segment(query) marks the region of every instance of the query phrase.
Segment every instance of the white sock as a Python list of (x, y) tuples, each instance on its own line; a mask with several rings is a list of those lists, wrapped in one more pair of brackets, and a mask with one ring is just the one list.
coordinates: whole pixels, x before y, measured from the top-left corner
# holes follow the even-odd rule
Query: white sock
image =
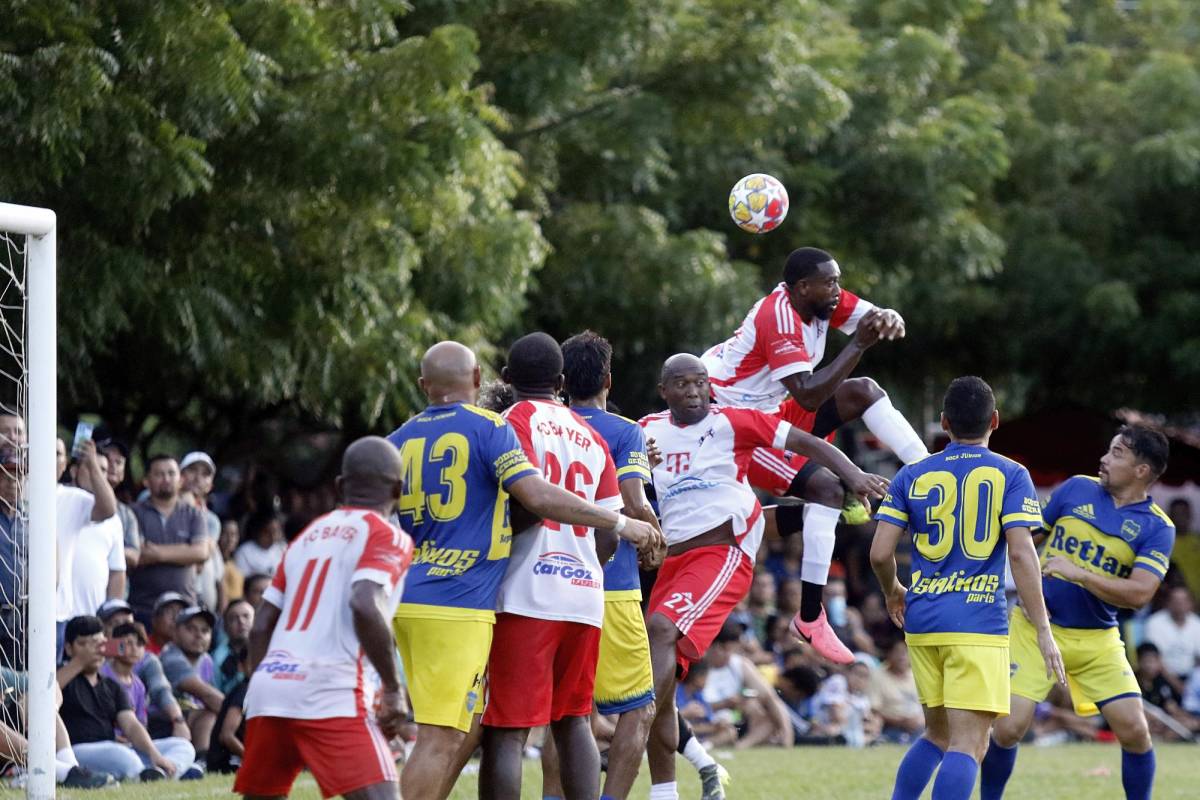
[(698, 770), (713, 765), (716, 763), (698, 738), (693, 736), (684, 747), (683, 756)]
[(73, 767), (78, 765), (77, 759), (72, 749), (69, 747), (58, 751), (55, 760), (55, 769), (56, 783), (62, 783), (66, 778), (68, 774)]
[(677, 783), (673, 781), (668, 783), (655, 784), (651, 784), (649, 796), (650, 800), (678, 800)]
[(803, 510), (803, 552), (801, 570), (801, 581), (822, 585), (826, 584), (831, 563), (835, 540), (835, 530), (841, 515), (841, 509), (833, 508), (812, 503), (806, 503)]
[(906, 464), (913, 463), (929, 455), (928, 451), (921, 439), (902, 414), (894, 408), (886, 395), (869, 407), (862, 415), (862, 420), (869, 430)]

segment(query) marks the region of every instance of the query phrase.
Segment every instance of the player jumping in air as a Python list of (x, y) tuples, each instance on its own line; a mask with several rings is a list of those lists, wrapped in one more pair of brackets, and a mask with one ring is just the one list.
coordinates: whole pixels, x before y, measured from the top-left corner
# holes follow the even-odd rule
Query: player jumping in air
[[(1099, 478), (1077, 475), (1056, 488), (1044, 511), (1047, 540), (1043, 555), (1043, 588), (1054, 637), (1062, 651), (1075, 711), (1082, 715), (1102, 714), (1122, 746), (1122, 782), (1127, 800), (1146, 800), (1151, 797), (1156, 760), (1142, 704), (1141, 689), (1128, 661), (1118, 628), (1117, 607), (1140, 609), (1151, 601), (1168, 569), (1175, 533), (1172, 521), (1149, 497), (1148, 490), (1167, 468), (1168, 442), (1163, 433), (1140, 426), (1122, 427), (1100, 461)], [(982, 765), (981, 798), (999, 800), (1013, 769), (1019, 744), (1032, 721), (1035, 705), (1046, 697), (1052, 685), (1037, 667), (1037, 648), (1030, 612), (1019, 607), (1011, 614), (1012, 690), (1010, 715), (995, 722), (992, 740)]]
[(398, 800), (395, 765), (387, 742), (405, 721), (407, 710), (396, 662), (395, 645), (388, 622), (400, 595), (401, 579), (412, 558), (412, 540), (398, 527), (387, 521), (402, 488), (399, 452), (382, 437), (364, 437), (347, 447), (337, 483), (342, 505), (312, 522), (289, 546), (258, 610), (249, 643), (252, 674), (245, 701), (247, 724), (243, 761), (233, 791), (252, 798), (287, 796), (298, 773), (307, 766), (324, 796), (342, 795), (352, 800)]
[(862, 472), (836, 448), (781, 419), (754, 409), (711, 405), (708, 373), (699, 358), (685, 353), (669, 357), (663, 366), (659, 390), (669, 409), (640, 420), (646, 436), (655, 438), (663, 458), (652, 473), (669, 550), (648, 603), (647, 616), (657, 705), (650, 741), (651, 800), (677, 800), (674, 759), (679, 731), (674, 701), (676, 674), (703, 656), (735, 605), (747, 595), (753, 575), (753, 562), (764, 532), (763, 511), (745, 478), (755, 448), (772, 447), (806, 455), (828, 466), (849, 491), (863, 498), (882, 496), (888, 481)]
[[(878, 308), (840, 287), (841, 270), (834, 257), (822, 250), (806, 247), (793, 251), (786, 260), (781, 284), (752, 307), (734, 336), (703, 354), (715, 400), (722, 405), (755, 408), (774, 415), (822, 439), (847, 422), (861, 418), (871, 432), (908, 465), (928, 455), (924, 443), (872, 378), (848, 378), (865, 351), (880, 340), (903, 337), (904, 321), (896, 311)], [(832, 557), (836, 530), (845, 494), (833, 473), (804, 458), (768, 446), (755, 452), (749, 469), (749, 483), (764, 490), (810, 501), (802, 507), (779, 506), (776, 519), (782, 534), (803, 529), (802, 588), (801, 608), (793, 621), (793, 632), (813, 645), (822, 655), (838, 663), (850, 663), (852, 655), (831, 631), (820, 604)], [(852, 337), (831, 364), (819, 369), (831, 327)]]
[(401, 453), (405, 489), (397, 503), (401, 521), (417, 543), (413, 562), (395, 618), (395, 634), (403, 661), (418, 732), (415, 747), (401, 775), (402, 796), (438, 800), (447, 797), (476, 742), (467, 738), (483, 709), (483, 680), (491, 648), (497, 596), (513, 542), (508, 510), (510, 494), (536, 515), (568, 524), (612, 525), (618, 517), (546, 481), (528, 459), (512, 428), (497, 414), (473, 405), (480, 383), (480, 371), (471, 349), (450, 340), (433, 345), (422, 358), (420, 385), (430, 405), (388, 437)]
[[(1020, 599), (1031, 619), (1031, 668), (1050, 685), (1056, 676), (1065, 683), (1061, 657), (1049, 629), (1031, 531), (1041, 526), (1040, 504), (1026, 468), (989, 450), (986, 443), (999, 421), (991, 388), (978, 377), (960, 377), (951, 383), (943, 399), (942, 425), (952, 440), (942, 452), (900, 469), (876, 515), (878, 521), (870, 557), (893, 621), (904, 630), (918, 695), (925, 714), (926, 730), (901, 761), (892, 800), (918, 800), (938, 765), (933, 800), (968, 800), (993, 720), (1009, 712), (1009, 669), (1008, 624), (1004, 591), (1006, 548)], [(906, 590), (896, 577), (895, 549), (905, 530), (913, 534), (911, 587)]]
[[(493, 644), (488, 668), (489, 697), (484, 716), (483, 757), (480, 773), (481, 798), (520, 798), (522, 752), (529, 729), (549, 724), (560, 757), (563, 794), (571, 800), (595, 800), (599, 782), (599, 756), (590, 726), (597, 660), (605, 608), (602, 565), (615, 552), (617, 536), (654, 549), (662, 540), (655, 526), (617, 513), (615, 520), (597, 519), (592, 525), (565, 526), (542, 518), (514, 537), (512, 552), (499, 593)], [(613, 459), (591, 426), (556, 399), (563, 386), (563, 358), (558, 343), (544, 333), (533, 333), (513, 343), (502, 376), (513, 388), (517, 402), (504, 412), (531, 463), (540, 468), (548, 481), (616, 513), (623, 505)]]

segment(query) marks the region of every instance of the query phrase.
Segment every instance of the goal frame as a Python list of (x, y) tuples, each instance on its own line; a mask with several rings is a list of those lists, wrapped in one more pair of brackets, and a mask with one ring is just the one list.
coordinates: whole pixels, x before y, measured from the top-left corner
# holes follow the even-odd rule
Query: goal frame
[(48, 209), (0, 202), (0, 232), (26, 236), (26, 300), (27, 426), (29, 456), (26, 482), (30, 527), (38, 533), (28, 537), (28, 576), (29, 598), (26, 624), (28, 640), (26, 668), (28, 677), (26, 727), (28, 745), (26, 797), (41, 800), (55, 797), (55, 642), (56, 506), (55, 445), (57, 418), (56, 259), (57, 214)]

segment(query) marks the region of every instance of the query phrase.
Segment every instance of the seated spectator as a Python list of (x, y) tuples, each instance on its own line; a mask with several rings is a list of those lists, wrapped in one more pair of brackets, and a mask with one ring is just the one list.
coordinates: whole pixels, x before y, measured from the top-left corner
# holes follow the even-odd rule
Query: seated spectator
[(241, 680), (237, 654), (240, 650), (248, 645), (249, 633), (253, 625), (255, 615), (253, 606), (245, 599), (239, 598), (229, 603), (222, 617), (224, 640), (213, 652), (213, 660), (216, 667), (216, 687), (227, 695)]
[(209, 772), (222, 773), (232, 773), (237, 771), (243, 754), (246, 722), (243, 712), (243, 708), (250, 675), (248, 648), (243, 642), (229, 656), (237, 664), (237, 681), (226, 695), (212, 731), (207, 757), (207, 768)]
[(107, 457), (107, 467), (106, 476), (117, 500), (117, 517), (122, 527), (124, 553), (128, 572), (137, 566), (141, 548), (141, 536), (139, 524), (130, 503), (133, 499), (133, 488), (128, 476), (129, 449), (123, 442), (114, 438), (109, 438), (98, 443), (99, 451)]
[[(190, 605), (194, 597), (194, 577), (197, 565), (201, 564), (209, 557), (209, 542), (203, 516), (195, 506), (181, 501), (179, 467), (173, 456), (159, 454), (151, 457), (144, 480), (150, 496), (134, 505), (142, 536), (142, 546), (138, 566), (130, 575), (129, 601), (139, 621), (153, 629), (150, 619), (157, 601), (165, 592), (175, 592), (185, 597)], [(154, 642), (149, 643), (152, 651)]]
[(1169, 589), (1165, 608), (1151, 615), (1145, 625), (1145, 641), (1154, 644), (1160, 652), (1163, 666), (1167, 672), (1181, 681), (1185, 680), (1200, 660), (1200, 616), (1194, 613), (1194, 599), (1187, 586), (1177, 586)]
[(151, 632), (146, 648), (149, 653), (160, 655), (163, 649), (173, 641), (175, 637), (177, 615), (185, 608), (191, 605), (187, 597), (177, 592), (171, 591), (164, 593), (158, 597), (154, 605), (151, 620)]
[(784, 584), (788, 579), (801, 580), (801, 564), (803, 549), (803, 536), (792, 535), (784, 538), (783, 549), (781, 553), (769, 555), (763, 567), (775, 578), (777, 589), (782, 590)]
[(1157, 647), (1153, 643), (1145, 642), (1137, 648), (1137, 668), (1136, 673), (1145, 703), (1159, 710), (1170, 719), (1164, 719), (1147, 707), (1147, 716), (1153, 733), (1175, 740), (1182, 738), (1180, 730), (1170, 724), (1171, 719), (1188, 732), (1200, 730), (1200, 719), (1182, 708), (1181, 683), (1164, 670), (1162, 660)]
[(1184, 710), (1193, 715), (1200, 716), (1200, 664), (1192, 672), (1185, 683), (1183, 694), (1182, 703)]
[(703, 696), (720, 718), (726, 718), (745, 729), (736, 744), (739, 749), (769, 743), (790, 747), (793, 743), (792, 727), (786, 709), (774, 691), (766, 682), (753, 664), (738, 651), (743, 630), (735, 623), (727, 622), (718, 634), (706, 657), (710, 668)]
[(237, 566), (234, 560), (234, 554), (240, 540), (240, 530), (236, 520), (225, 520), (222, 524), (219, 542), (219, 549), (224, 565), (222, 572), (223, 595), (228, 599), (243, 597), (245, 576)]
[[(163, 650), (161, 658), (164, 672), (187, 719), (192, 734), (190, 739), (203, 747), (210, 741), (212, 730), (225, 696), (215, 685), (215, 667), (209, 651), (215, 619), (211, 612), (197, 606), (192, 606), (181, 611), (177, 617), (175, 641)], [(197, 758), (202, 762), (206, 760), (206, 750), (197, 750)]]
[(820, 682), (820, 677), (814, 668), (804, 665), (791, 667), (781, 672), (776, 680), (776, 687), (782, 702), (788, 712), (796, 743), (812, 743), (825, 744), (830, 743), (827, 737), (815, 730), (813, 719), (813, 701)]
[(889, 649), (883, 665), (872, 672), (869, 689), (872, 709), (879, 714), (883, 724), (882, 738), (892, 742), (909, 743), (924, 730), (924, 717), (908, 657), (906, 642), (901, 638), (897, 638)]
[(875, 656), (886, 651), (895, 634), (896, 629), (887, 612), (885, 603), (882, 595), (876, 591), (865, 596), (859, 610), (862, 618), (864, 628), (875, 646), (872, 652)]
[(713, 709), (703, 696), (709, 672), (709, 666), (704, 660), (692, 664), (682, 683), (677, 684), (676, 693), (676, 706), (680, 713), (691, 725), (693, 734), (700, 740), (706, 748), (731, 746), (737, 741), (738, 730), (728, 718), (717, 718)]
[(851, 650), (857, 652), (875, 653), (874, 643), (864, 628), (862, 617), (858, 610), (848, 605), (846, 584), (843, 578), (835, 577), (831, 574), (824, 590), (824, 603), (829, 622), (839, 639)]
[(243, 575), (263, 574), (269, 577), (273, 576), (286, 550), (281, 518), (273, 511), (256, 513), (246, 521), (246, 540), (237, 549), (234, 555), (234, 562)]
[[(17, 450), (11, 447), (0, 447), (0, 659), (7, 665), (18, 670), (24, 670), (25, 649), (20, 638), (15, 636), (15, 632), (25, 630), (26, 587), (24, 581), (28, 542), (26, 521), (22, 514), (22, 486), (24, 482), (23, 467)], [(21, 418), (8, 415), (9, 420)]]
[[(148, 698), (148, 729), (153, 739), (176, 737), (190, 741), (191, 732), (175, 698), (169, 682), (164, 675), (161, 663), (157, 655), (143, 648), (143, 655), (134, 668), (135, 673), (146, 689)], [(134, 622), (133, 610), (125, 600), (108, 600), (98, 609), (97, 614), (105, 628), (105, 635), (110, 638), (117, 627)]]
[[(101, 621), (92, 615), (69, 620), (64, 635), (66, 663), (58, 669), (57, 680), (63, 694), (63, 704), (60, 712), (80, 763), (95, 771), (106, 772), (120, 779), (158, 780), (164, 777), (200, 777), (188, 772), (188, 764), (194, 759), (194, 750), (189, 742), (179, 739), (152, 740), (136, 716), (125, 690), (113, 679), (99, 674), (104, 662), (105, 637)], [(115, 741), (117, 728), (133, 746)]]
[(774, 577), (763, 569), (755, 574), (748, 597), (747, 608), (751, 622), (751, 632), (765, 647), (769, 641), (770, 620), (777, 612), (775, 605), (776, 601), (777, 589)]
[(257, 613), (262, 604), (264, 592), (271, 582), (272, 577), (264, 574), (255, 574), (251, 573), (246, 577), (244, 585), (244, 597), (252, 606)]

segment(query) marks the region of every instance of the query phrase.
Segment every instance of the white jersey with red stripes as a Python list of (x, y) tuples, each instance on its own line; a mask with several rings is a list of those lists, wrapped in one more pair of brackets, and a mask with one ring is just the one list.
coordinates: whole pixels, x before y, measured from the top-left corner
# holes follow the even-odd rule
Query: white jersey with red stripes
[[(497, 611), (542, 619), (575, 622), (601, 627), (604, 615), (603, 570), (596, 554), (594, 529), (543, 520), (530, 529), (514, 535), (508, 567), (499, 592)], [(529, 460), (541, 470), (546, 480), (606, 509), (617, 511), (623, 508), (614, 463), (603, 441), (588, 423), (564, 405), (552, 400), (522, 400), (505, 411), (503, 415), (515, 432)]]
[(780, 381), (793, 374), (813, 371), (823, 358), (829, 328), (833, 327), (847, 334), (853, 334), (861, 318), (875, 306), (845, 290), (841, 291), (839, 302), (830, 320), (814, 319), (806, 324), (790, 303), (786, 284), (780, 283), (773, 291), (752, 307), (741, 325), (728, 340), (709, 349), (701, 356), (709, 375), (714, 398), (723, 405), (754, 408), (768, 412), (775, 412), (789, 393)]
[(289, 546), (262, 600), (281, 610), (266, 655), (251, 678), (245, 701), (246, 717), (266, 716), (307, 719), (368, 716), (379, 679), (364, 653), (354, 629), (350, 604), (352, 584), (363, 579), (383, 586), (386, 598), (385, 615), (390, 619), (401, 596), (404, 575), (412, 560), (413, 543), (408, 534), (370, 509), (341, 507), (314, 520)]
[(708, 415), (698, 423), (682, 426), (673, 421), (668, 410), (640, 419), (646, 438), (654, 437), (663, 459), (652, 471), (663, 530), (669, 545), (688, 541), (732, 519), (734, 535), (743, 551), (753, 562), (760, 544), (763, 527), (761, 523), (762, 509), (745, 477), (755, 448), (783, 449), (792, 425), (758, 410), (712, 405)]

